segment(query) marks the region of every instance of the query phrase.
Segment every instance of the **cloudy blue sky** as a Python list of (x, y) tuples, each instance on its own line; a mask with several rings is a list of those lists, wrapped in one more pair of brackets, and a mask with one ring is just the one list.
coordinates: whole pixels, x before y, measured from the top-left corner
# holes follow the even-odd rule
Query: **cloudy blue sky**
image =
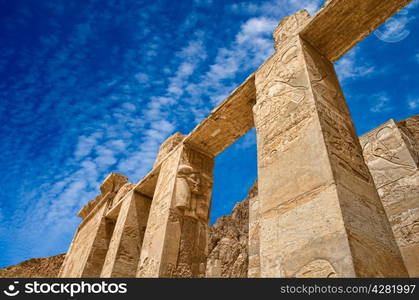
[[(250, 74), (273, 52), (271, 33), (281, 18), (305, 7), (313, 14), (322, 4), (323, 0), (285, 0), (251, 1), (218, 0), (170, 1), (106, 0), (62, 0), (48, 1), (0, 0), (0, 177), (0, 268), (33, 257), (42, 257), (65, 252), (80, 220), (75, 216), (80, 207), (96, 196), (100, 183), (109, 172), (117, 171), (127, 175), (132, 182), (138, 181), (151, 167), (160, 143), (177, 130), (186, 134), (207, 115), (209, 111)], [(419, 113), (419, 23), (418, 17), (419, 1), (415, 0), (409, 7), (397, 15), (345, 56), (336, 65), (358, 133), (362, 134), (391, 118), (400, 119)], [(236, 202), (242, 200), (257, 175), (255, 133), (252, 131), (216, 159), (215, 176), (211, 221), (230, 212)]]

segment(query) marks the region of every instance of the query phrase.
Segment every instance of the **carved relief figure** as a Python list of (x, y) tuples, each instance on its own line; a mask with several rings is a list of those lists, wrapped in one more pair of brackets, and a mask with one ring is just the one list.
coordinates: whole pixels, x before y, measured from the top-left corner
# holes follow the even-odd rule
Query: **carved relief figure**
[(205, 222), (207, 222), (209, 209), (212, 184), (211, 178), (202, 173), (195, 170), (190, 166), (186, 165), (180, 165), (179, 167), (176, 184), (175, 208), (182, 210), (185, 215), (200, 219)]
[(338, 277), (338, 276), (335, 270), (329, 261), (322, 259), (316, 259), (307, 264), (300, 269), (295, 275), (295, 277), (300, 278), (331, 278)]

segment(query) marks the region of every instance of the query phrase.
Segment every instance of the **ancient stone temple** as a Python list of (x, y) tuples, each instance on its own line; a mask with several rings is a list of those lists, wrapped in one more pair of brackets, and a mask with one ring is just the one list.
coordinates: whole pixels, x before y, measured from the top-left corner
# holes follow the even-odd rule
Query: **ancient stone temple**
[[(275, 53), (212, 111), (208, 117), (187, 135), (177, 133), (166, 140), (161, 147), (152, 170), (139, 183), (128, 183), (126, 176), (112, 172), (100, 187), (101, 194), (81, 209), (79, 215), (82, 219), (60, 270), (59, 277), (217, 277), (232, 273), (223, 266), (236, 266), (239, 274), (247, 273), (248, 277), (400, 277), (419, 276), (418, 117), (398, 123), (391, 121), (358, 139), (333, 63), (410, 1), (406, 0), (329, 0), (314, 17), (303, 10), (283, 19), (273, 33)], [(258, 171), (257, 195), (248, 199), (248, 232), (234, 217), (229, 222), (242, 228), (227, 240), (235, 242), (235, 259), (222, 265), (220, 240), (209, 240), (210, 229), (208, 225), (211, 204), (214, 158), (254, 127), (257, 133)], [(237, 237), (248, 233), (248, 239)]]

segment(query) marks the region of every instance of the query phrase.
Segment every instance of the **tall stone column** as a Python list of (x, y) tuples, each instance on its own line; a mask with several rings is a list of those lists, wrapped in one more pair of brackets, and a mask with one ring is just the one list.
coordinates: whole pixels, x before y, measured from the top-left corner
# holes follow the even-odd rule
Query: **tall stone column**
[(213, 158), (202, 152), (187, 145), (178, 145), (167, 157), (162, 163), (153, 200), (151, 206), (137, 273), (137, 277), (203, 277), (205, 273), (205, 267), (207, 251), (207, 235), (212, 187)]
[(109, 246), (104, 265), (100, 277), (135, 277), (143, 239), (148, 217), (151, 201), (148, 197), (141, 195), (134, 191), (130, 191), (123, 199)]
[(419, 277), (419, 150), (419, 140), (414, 136), (419, 134), (419, 116), (415, 116), (399, 123), (397, 123), (391, 120), (382, 125), (370, 132), (360, 138), (361, 144), (363, 148), (365, 160), (371, 172), (394, 233), (404, 261), (410, 277)]
[(105, 216), (110, 205), (118, 192), (127, 182), (127, 178), (121, 174), (113, 172), (107, 176), (100, 188), (101, 194), (91, 201), (81, 209), (78, 215), (84, 219), (79, 226), (68, 250), (64, 261), (59, 273), (59, 277), (70, 277), (74, 278), (87, 277), (99, 277), (103, 266), (114, 227), (114, 222)]
[(72, 278), (89, 277), (99, 277), (106, 254), (113, 228), (113, 224), (104, 217), (104, 213), (106, 209), (105, 202), (91, 218), (82, 224), (78, 229), (67, 253), (60, 271), (59, 277), (68, 277)]
[(362, 151), (332, 63), (324, 57), (297, 35), (293, 35), (286, 28), (294, 28), (300, 23), (291, 18), (284, 20), (275, 33), (276, 43), (276, 52), (256, 73), (255, 81), (257, 93), (254, 115), (257, 132), (258, 158), (260, 233), (260, 265), (262, 277), (390, 277), (407, 276), (406, 270), (373, 181), (362, 157)]

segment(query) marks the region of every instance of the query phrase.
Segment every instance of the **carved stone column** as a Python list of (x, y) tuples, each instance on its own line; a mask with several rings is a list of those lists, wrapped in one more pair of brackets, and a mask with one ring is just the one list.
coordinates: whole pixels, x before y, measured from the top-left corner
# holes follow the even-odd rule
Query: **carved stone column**
[(79, 216), (84, 219), (79, 226), (68, 250), (64, 261), (59, 273), (59, 277), (72, 277), (76, 278), (85, 277), (99, 277), (103, 266), (114, 226), (113, 221), (106, 218), (105, 216), (109, 203), (111, 203), (119, 189), (126, 183), (128, 178), (118, 173), (111, 173), (104, 181), (100, 187), (101, 193), (96, 199), (91, 201), (79, 211)]
[(155, 192), (150, 210), (150, 215), (145, 234), (138, 268), (137, 277), (203, 277), (205, 273), (205, 267), (207, 251), (207, 235), (212, 187), (212, 174), (214, 162), (212, 157), (186, 145), (180, 145), (172, 151), (162, 163)]
[(419, 277), (419, 150), (419, 140), (416, 140), (415, 134), (419, 135), (419, 116), (415, 116), (397, 124), (392, 120), (389, 121), (360, 138), (364, 153), (365, 160), (370, 170), (388, 217), (401, 252), (404, 261), (410, 277)]
[[(262, 277), (387, 277), (408, 276), (373, 181), (362, 157), (362, 151), (332, 63), (296, 35), (280, 34), (281, 40), (276, 39), (276, 52), (256, 73), (257, 102), (254, 108), (255, 125), (257, 130), (260, 228), (260, 264)], [(289, 17), (279, 25), (294, 28), (300, 23)]]
[(119, 213), (116, 222), (112, 237), (100, 277), (135, 277), (139, 259), (143, 238), (147, 222), (151, 200), (149, 198), (139, 194), (134, 191), (130, 191), (123, 199)]

